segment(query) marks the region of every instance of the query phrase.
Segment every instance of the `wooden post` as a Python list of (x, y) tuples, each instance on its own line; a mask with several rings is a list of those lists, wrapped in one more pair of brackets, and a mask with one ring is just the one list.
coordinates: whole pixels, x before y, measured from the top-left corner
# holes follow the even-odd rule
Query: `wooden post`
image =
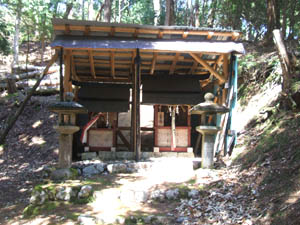
[(63, 101), (64, 99), (63, 93), (64, 93), (63, 78), (63, 66), (62, 68), (63, 62), (63, 48), (61, 48), (60, 53), (60, 101)]
[(141, 57), (140, 59), (139, 49), (137, 49), (137, 52), (135, 60), (134, 78), (133, 80), (132, 99), (133, 105), (132, 103), (133, 116), (132, 121), (133, 129), (133, 148), (135, 153), (135, 157), (136, 161), (140, 161), (141, 149), (141, 144), (140, 123), (140, 87), (141, 83), (140, 70)]
[(64, 63), (65, 67), (64, 80), (64, 90), (65, 94), (67, 92), (72, 92), (71, 74), (71, 54), (70, 50), (66, 50), (65, 53), (65, 58)]
[(172, 108), (171, 117), (171, 151), (174, 151), (176, 148), (176, 122), (175, 124), (176, 120), (175, 122), (176, 114), (176, 106), (172, 106), (174, 107), (170, 107)]

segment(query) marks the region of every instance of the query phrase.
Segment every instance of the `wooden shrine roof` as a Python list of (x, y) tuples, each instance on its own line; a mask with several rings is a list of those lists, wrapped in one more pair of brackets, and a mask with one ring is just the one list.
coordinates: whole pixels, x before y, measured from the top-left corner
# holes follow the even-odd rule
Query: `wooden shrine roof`
[(189, 27), (177, 26), (156, 26), (125, 24), (106, 23), (91, 21), (84, 21), (57, 19), (53, 19), (53, 24), (55, 39), (51, 45), (54, 48), (64, 48), (64, 54), (70, 57), (72, 79), (79, 81), (124, 82), (130, 82), (134, 60), (136, 53), (136, 49), (140, 49), (141, 63), (141, 71), (142, 75), (157, 75), (161, 74), (168, 75), (191, 75), (200, 76), (209, 72), (224, 83), (224, 78), (219, 74), (218, 69), (222, 64), (225, 55), (231, 53), (244, 54), (244, 48), (242, 44), (238, 42), (240, 35), (238, 31)]

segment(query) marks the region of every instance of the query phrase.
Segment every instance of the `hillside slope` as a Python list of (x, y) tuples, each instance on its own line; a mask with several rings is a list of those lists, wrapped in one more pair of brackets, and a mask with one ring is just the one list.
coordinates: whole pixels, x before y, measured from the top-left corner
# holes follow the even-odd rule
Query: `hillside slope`
[(249, 53), (241, 59), (240, 67), (242, 79), (242, 83), (239, 90), (239, 127), (240, 131), (238, 147), (235, 152), (236, 156), (233, 163), (240, 166), (240, 173), (243, 174), (241, 181), (246, 181), (256, 195), (255, 204), (257, 208), (261, 213), (261, 217), (257, 219), (257, 223), (264, 224), (300, 224), (300, 114), (299, 110), (285, 111), (280, 108), (281, 72), (280, 65), (278, 61), (276, 53), (271, 49), (265, 52), (254, 51), (250, 49)]

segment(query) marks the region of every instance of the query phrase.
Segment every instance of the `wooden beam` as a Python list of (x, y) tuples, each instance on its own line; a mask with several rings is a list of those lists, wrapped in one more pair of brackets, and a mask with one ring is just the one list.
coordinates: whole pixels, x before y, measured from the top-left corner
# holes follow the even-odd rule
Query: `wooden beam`
[(220, 80), (221, 83), (223, 83), (227, 80), (225, 78), (216, 71), (207, 63), (201, 58), (194, 53), (189, 53), (192, 57), (206, 69), (219, 80)]
[(85, 25), (84, 35), (88, 36), (90, 33), (90, 27), (88, 24), (86, 27)]
[(65, 50), (65, 54), (64, 57), (65, 55), (64, 63), (65, 67), (63, 68), (65, 68), (64, 77), (64, 93), (68, 92), (72, 92), (71, 74), (71, 51), (69, 50)]
[(71, 59), (71, 66), (72, 74), (76, 80), (80, 81), (80, 79), (77, 74), (75, 66), (74, 57), (72, 54)]
[(183, 31), (182, 38), (185, 39), (188, 37), (189, 32), (188, 31), (185, 31), (184, 33)]
[(161, 38), (162, 39), (164, 34), (162, 30), (159, 30), (158, 34), (158, 38)]
[(214, 34), (214, 32), (208, 32), (207, 39), (211, 39)]
[(116, 130), (118, 131), (116, 132), (118, 136), (119, 136), (121, 140), (128, 149), (129, 151), (130, 149), (130, 144), (127, 140), (125, 136), (124, 136), (120, 130)]
[[(190, 70), (189, 73), (190, 74), (194, 74), (196, 69), (197, 69), (199, 63), (196, 61), (192, 59), (193, 63), (193, 65)], [(202, 54), (199, 54), (200, 57), (202, 57)]]
[(69, 35), (71, 31), (70, 29), (70, 25), (69, 24), (65, 24), (64, 29), (65, 27), (64, 32), (66, 35)]
[(159, 53), (154, 53), (151, 64), (150, 74), (153, 75), (154, 74), (155, 66), (158, 54)]
[(89, 55), (90, 69), (91, 73), (93, 78), (96, 78), (95, 68), (94, 61), (93, 57), (92, 50), (89, 50)]
[[(118, 52), (115, 52), (115, 56), (117, 57), (128, 58), (132, 58), (132, 54), (135, 54), (135, 51), (130, 51), (130, 53), (127, 53), (119, 52), (119, 49)], [(175, 56), (169, 55), (158, 55), (157, 58), (157, 60), (170, 60), (170, 61), (174, 60)], [(88, 51), (73, 50), (72, 53), (73, 55), (78, 56), (88, 56)], [(101, 52), (94, 51), (93, 54), (93, 56), (97, 56), (110, 57), (110, 53), (109, 51)], [(154, 54), (152, 51), (151, 54), (140, 54), (140, 56), (144, 59), (152, 59)], [(183, 60), (188, 62), (192, 62), (194, 60), (190, 59), (184, 59), (183, 55), (178, 58), (178, 60)], [(83, 59), (74, 59), (77, 60), (85, 60)]]
[(112, 26), (110, 32), (109, 36), (112, 37), (115, 35), (115, 28), (113, 27)]
[(135, 66), (133, 83), (132, 92), (132, 97), (133, 105), (132, 103), (133, 116), (132, 120), (133, 132), (133, 148), (135, 153), (135, 157), (136, 161), (140, 161), (141, 151), (141, 143), (140, 122), (140, 94), (141, 76), (141, 72), (140, 67), (141, 59), (139, 53), (139, 49), (137, 49), (137, 52), (135, 60)]
[(111, 51), (110, 55), (111, 53), (110, 58), (111, 72), (112, 77), (115, 78), (115, 52)]
[[(167, 28), (163, 29), (139, 28), (119, 27), (113, 27), (115, 30), (115, 32), (126, 33), (135, 33), (136, 29), (139, 29), (139, 32), (145, 34), (154, 34), (158, 35), (159, 33), (166, 34), (174, 34), (183, 35), (186, 30), (182, 30), (168, 29)], [(242, 34), (238, 32), (237, 32), (215, 31), (214, 30), (214, 35), (217, 36), (222, 36), (226, 37), (239, 36)], [(112, 27), (91, 26), (90, 27), (90, 31), (105, 32), (110, 33)], [(195, 35), (208, 36), (211, 31), (205, 30), (188, 30), (189, 34), (187, 35)], [(85, 26), (83, 25), (69, 25), (69, 29), (72, 31), (83, 31), (85, 30)], [(53, 28), (55, 30), (65, 30), (65, 25), (54, 25)]]
[(133, 37), (136, 38), (137, 38), (139, 33), (139, 29), (135, 29), (134, 34), (133, 32)]
[(240, 37), (241, 33), (237, 32), (233, 32), (232, 35), (232, 40), (234, 41), (238, 39)]
[(226, 80), (228, 80), (229, 74), (229, 59), (228, 61), (229, 54), (224, 54), (222, 58), (223, 58), (223, 66), (222, 64), (223, 70), (223, 76), (224, 76)]
[(175, 69), (177, 62), (178, 58), (180, 55), (181, 54), (177, 52), (175, 56), (175, 59), (174, 59), (170, 68), (169, 74), (174, 74)]
[(130, 57), (131, 57), (130, 70), (130, 74), (132, 74), (134, 70), (134, 62), (136, 55), (136, 51), (133, 51)]
[(216, 61), (216, 65), (218, 65), (218, 67), (221, 63), (223, 59), (224, 55), (223, 54), (219, 56)]

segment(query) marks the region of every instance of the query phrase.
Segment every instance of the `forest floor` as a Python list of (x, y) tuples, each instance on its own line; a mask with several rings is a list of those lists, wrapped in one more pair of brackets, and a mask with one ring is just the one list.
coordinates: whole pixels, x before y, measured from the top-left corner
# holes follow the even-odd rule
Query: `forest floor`
[[(300, 112), (296, 110), (288, 112), (278, 109), (276, 101), (278, 97), (278, 83), (271, 72), (262, 75), (262, 79), (270, 78), (262, 87), (254, 86), (261, 81), (255, 78), (250, 82), (244, 80), (240, 89), (240, 101), (239, 122), (246, 127), (240, 129), (238, 144), (231, 157), (225, 157), (223, 166), (209, 172), (197, 169), (186, 181), (171, 182), (167, 181), (155, 187), (164, 190), (176, 187), (180, 189), (196, 189), (200, 191), (201, 197), (194, 199), (180, 199), (170, 201), (142, 203), (129, 206), (120, 205), (119, 210), (112, 198), (101, 207), (109, 209), (116, 215), (122, 215), (133, 220), (127, 220), (126, 224), (148, 224), (143, 220), (139, 220), (141, 216), (153, 215), (167, 217), (161, 224), (276, 224), (290, 224), (295, 225), (300, 223)], [(27, 218), (23, 214), (24, 208), (28, 205), (31, 192), (34, 186), (43, 182), (43, 166), (48, 165), (56, 165), (58, 153), (58, 136), (53, 127), (58, 117), (47, 109), (50, 103), (57, 100), (57, 95), (47, 97), (33, 97), (9, 134), (5, 145), (0, 147), (0, 224), (78, 224), (78, 216), (82, 214), (100, 214), (99, 209), (104, 203), (95, 201), (85, 205), (56, 202), (40, 210), (37, 215)], [(100, 175), (92, 177), (90, 181), (98, 191), (131, 186), (137, 186), (149, 178), (150, 174), (134, 173), (132, 174)], [(0, 126), (2, 127), (9, 113), (14, 112), (25, 97), (21, 94), (8, 95), (3, 91), (0, 96)], [(260, 61), (273, 61), (274, 54), (270, 52), (264, 54)], [(247, 60), (258, 60), (257, 56), (249, 55)], [(271, 63), (274, 72), (276, 66)], [(257, 73), (255, 69), (251, 74)], [(265, 98), (262, 104), (261, 98)], [(264, 67), (269, 68), (269, 64)]]

